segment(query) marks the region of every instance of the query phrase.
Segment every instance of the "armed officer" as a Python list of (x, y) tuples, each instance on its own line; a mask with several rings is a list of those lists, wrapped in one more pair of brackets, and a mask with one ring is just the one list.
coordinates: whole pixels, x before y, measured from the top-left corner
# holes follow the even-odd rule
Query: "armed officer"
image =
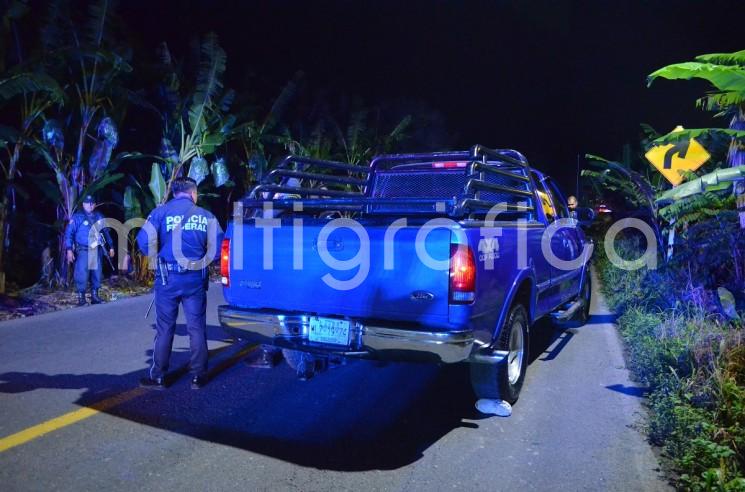
[[(75, 213), (67, 226), (65, 233), (65, 242), (66, 254), (68, 263), (74, 263), (74, 281), (78, 297), (78, 307), (86, 304), (86, 293), (89, 277), (91, 286), (91, 304), (98, 304), (103, 302), (97, 293), (101, 284), (103, 251), (107, 248), (107, 254), (113, 258), (115, 254), (110, 234), (99, 222), (104, 219), (103, 215), (95, 210), (96, 202), (93, 196), (87, 195), (83, 200), (82, 206), (83, 210)], [(96, 258), (91, 258), (91, 266), (88, 258), (96, 254)]]
[(137, 236), (137, 243), (141, 251), (152, 258), (157, 251), (157, 264), (155, 284), (156, 330), (151, 366), (148, 376), (140, 380), (141, 386), (156, 389), (163, 389), (167, 386), (166, 375), (168, 370), (179, 304), (183, 306), (188, 334), (190, 339), (192, 388), (199, 389), (207, 383), (207, 367), (208, 351), (206, 335), (206, 313), (208, 278), (207, 266), (219, 255), (219, 246), (223, 232), (213, 214), (197, 206), (197, 184), (192, 178), (178, 178), (172, 183), (173, 199), (153, 211)]

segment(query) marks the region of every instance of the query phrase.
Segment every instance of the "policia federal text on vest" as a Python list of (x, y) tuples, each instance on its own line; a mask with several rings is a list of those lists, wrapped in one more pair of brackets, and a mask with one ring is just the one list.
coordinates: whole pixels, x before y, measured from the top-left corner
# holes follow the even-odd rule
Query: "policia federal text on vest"
[[(149, 216), (146, 223), (137, 235), (137, 243), (141, 251), (148, 255), (157, 253), (157, 262), (155, 284), (156, 328), (151, 367), (147, 376), (139, 382), (146, 388), (165, 389), (179, 304), (183, 306), (187, 331), (190, 339), (192, 387), (196, 389), (201, 388), (207, 382), (207, 365), (206, 314), (208, 277), (207, 266), (219, 256), (219, 245), (222, 239), (222, 231), (213, 214), (196, 205), (197, 187), (194, 180), (187, 178), (178, 178), (172, 184), (174, 199), (156, 208)], [(181, 238), (180, 250), (176, 241)], [(182, 254), (179, 259), (179, 249)]]

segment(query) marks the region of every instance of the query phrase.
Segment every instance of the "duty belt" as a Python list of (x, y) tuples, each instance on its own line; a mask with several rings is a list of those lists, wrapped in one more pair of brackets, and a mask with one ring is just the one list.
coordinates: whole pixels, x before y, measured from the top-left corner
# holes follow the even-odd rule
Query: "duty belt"
[(183, 265), (176, 262), (169, 262), (163, 260), (162, 259), (160, 263), (164, 269), (170, 272), (180, 273), (184, 273), (190, 271), (200, 271), (204, 269), (205, 265), (203, 261), (189, 261)]

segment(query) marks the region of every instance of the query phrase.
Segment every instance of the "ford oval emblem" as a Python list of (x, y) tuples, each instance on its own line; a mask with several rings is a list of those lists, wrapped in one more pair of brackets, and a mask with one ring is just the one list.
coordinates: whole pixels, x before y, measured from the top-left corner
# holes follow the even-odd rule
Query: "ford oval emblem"
[(421, 290), (417, 290), (417, 291), (412, 292), (411, 297), (412, 300), (419, 301), (429, 301), (433, 300), (435, 296), (434, 295), (433, 293)]
[(262, 282), (259, 280), (243, 280), (239, 282), (240, 287), (245, 287), (251, 289), (261, 289), (262, 287)]

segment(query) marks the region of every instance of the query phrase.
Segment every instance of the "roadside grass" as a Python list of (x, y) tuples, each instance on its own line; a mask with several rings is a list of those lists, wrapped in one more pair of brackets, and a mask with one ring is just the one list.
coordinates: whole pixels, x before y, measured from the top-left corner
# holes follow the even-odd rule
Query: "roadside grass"
[[(55, 311), (77, 307), (77, 294), (72, 287), (65, 289), (48, 287), (41, 284), (37, 284), (28, 288), (16, 291), (10, 294), (0, 296), (0, 321), (29, 317)], [(103, 280), (99, 293), (104, 302), (110, 302), (151, 292), (151, 287), (139, 283), (125, 276), (113, 276)]]
[[(745, 338), (742, 321), (727, 319), (717, 301), (716, 291), (697, 282), (683, 262), (665, 264), (661, 262), (656, 270), (624, 271), (610, 264), (601, 241), (598, 245), (595, 260), (603, 291), (612, 309), (619, 314), (618, 323), (620, 332), (628, 351), (628, 364), (635, 378), (649, 387), (650, 420), (647, 429), (650, 441), (662, 448), (674, 467), (676, 486), (683, 490), (732, 490), (745, 491)], [(629, 238), (616, 241), (616, 249), (622, 258), (638, 258), (641, 250), (638, 240)]]
[[(39, 282), (22, 290), (10, 285), (8, 294), (0, 295), (0, 322), (15, 319), (28, 317), (77, 307), (78, 298), (73, 286), (71, 285), (66, 288), (59, 286), (52, 287)], [(116, 274), (103, 279), (99, 292), (100, 297), (106, 302), (111, 302), (152, 292), (153, 278), (149, 275), (143, 280), (130, 275)], [(221, 278), (219, 264), (213, 263), (208, 270), (210, 282), (220, 284)]]

